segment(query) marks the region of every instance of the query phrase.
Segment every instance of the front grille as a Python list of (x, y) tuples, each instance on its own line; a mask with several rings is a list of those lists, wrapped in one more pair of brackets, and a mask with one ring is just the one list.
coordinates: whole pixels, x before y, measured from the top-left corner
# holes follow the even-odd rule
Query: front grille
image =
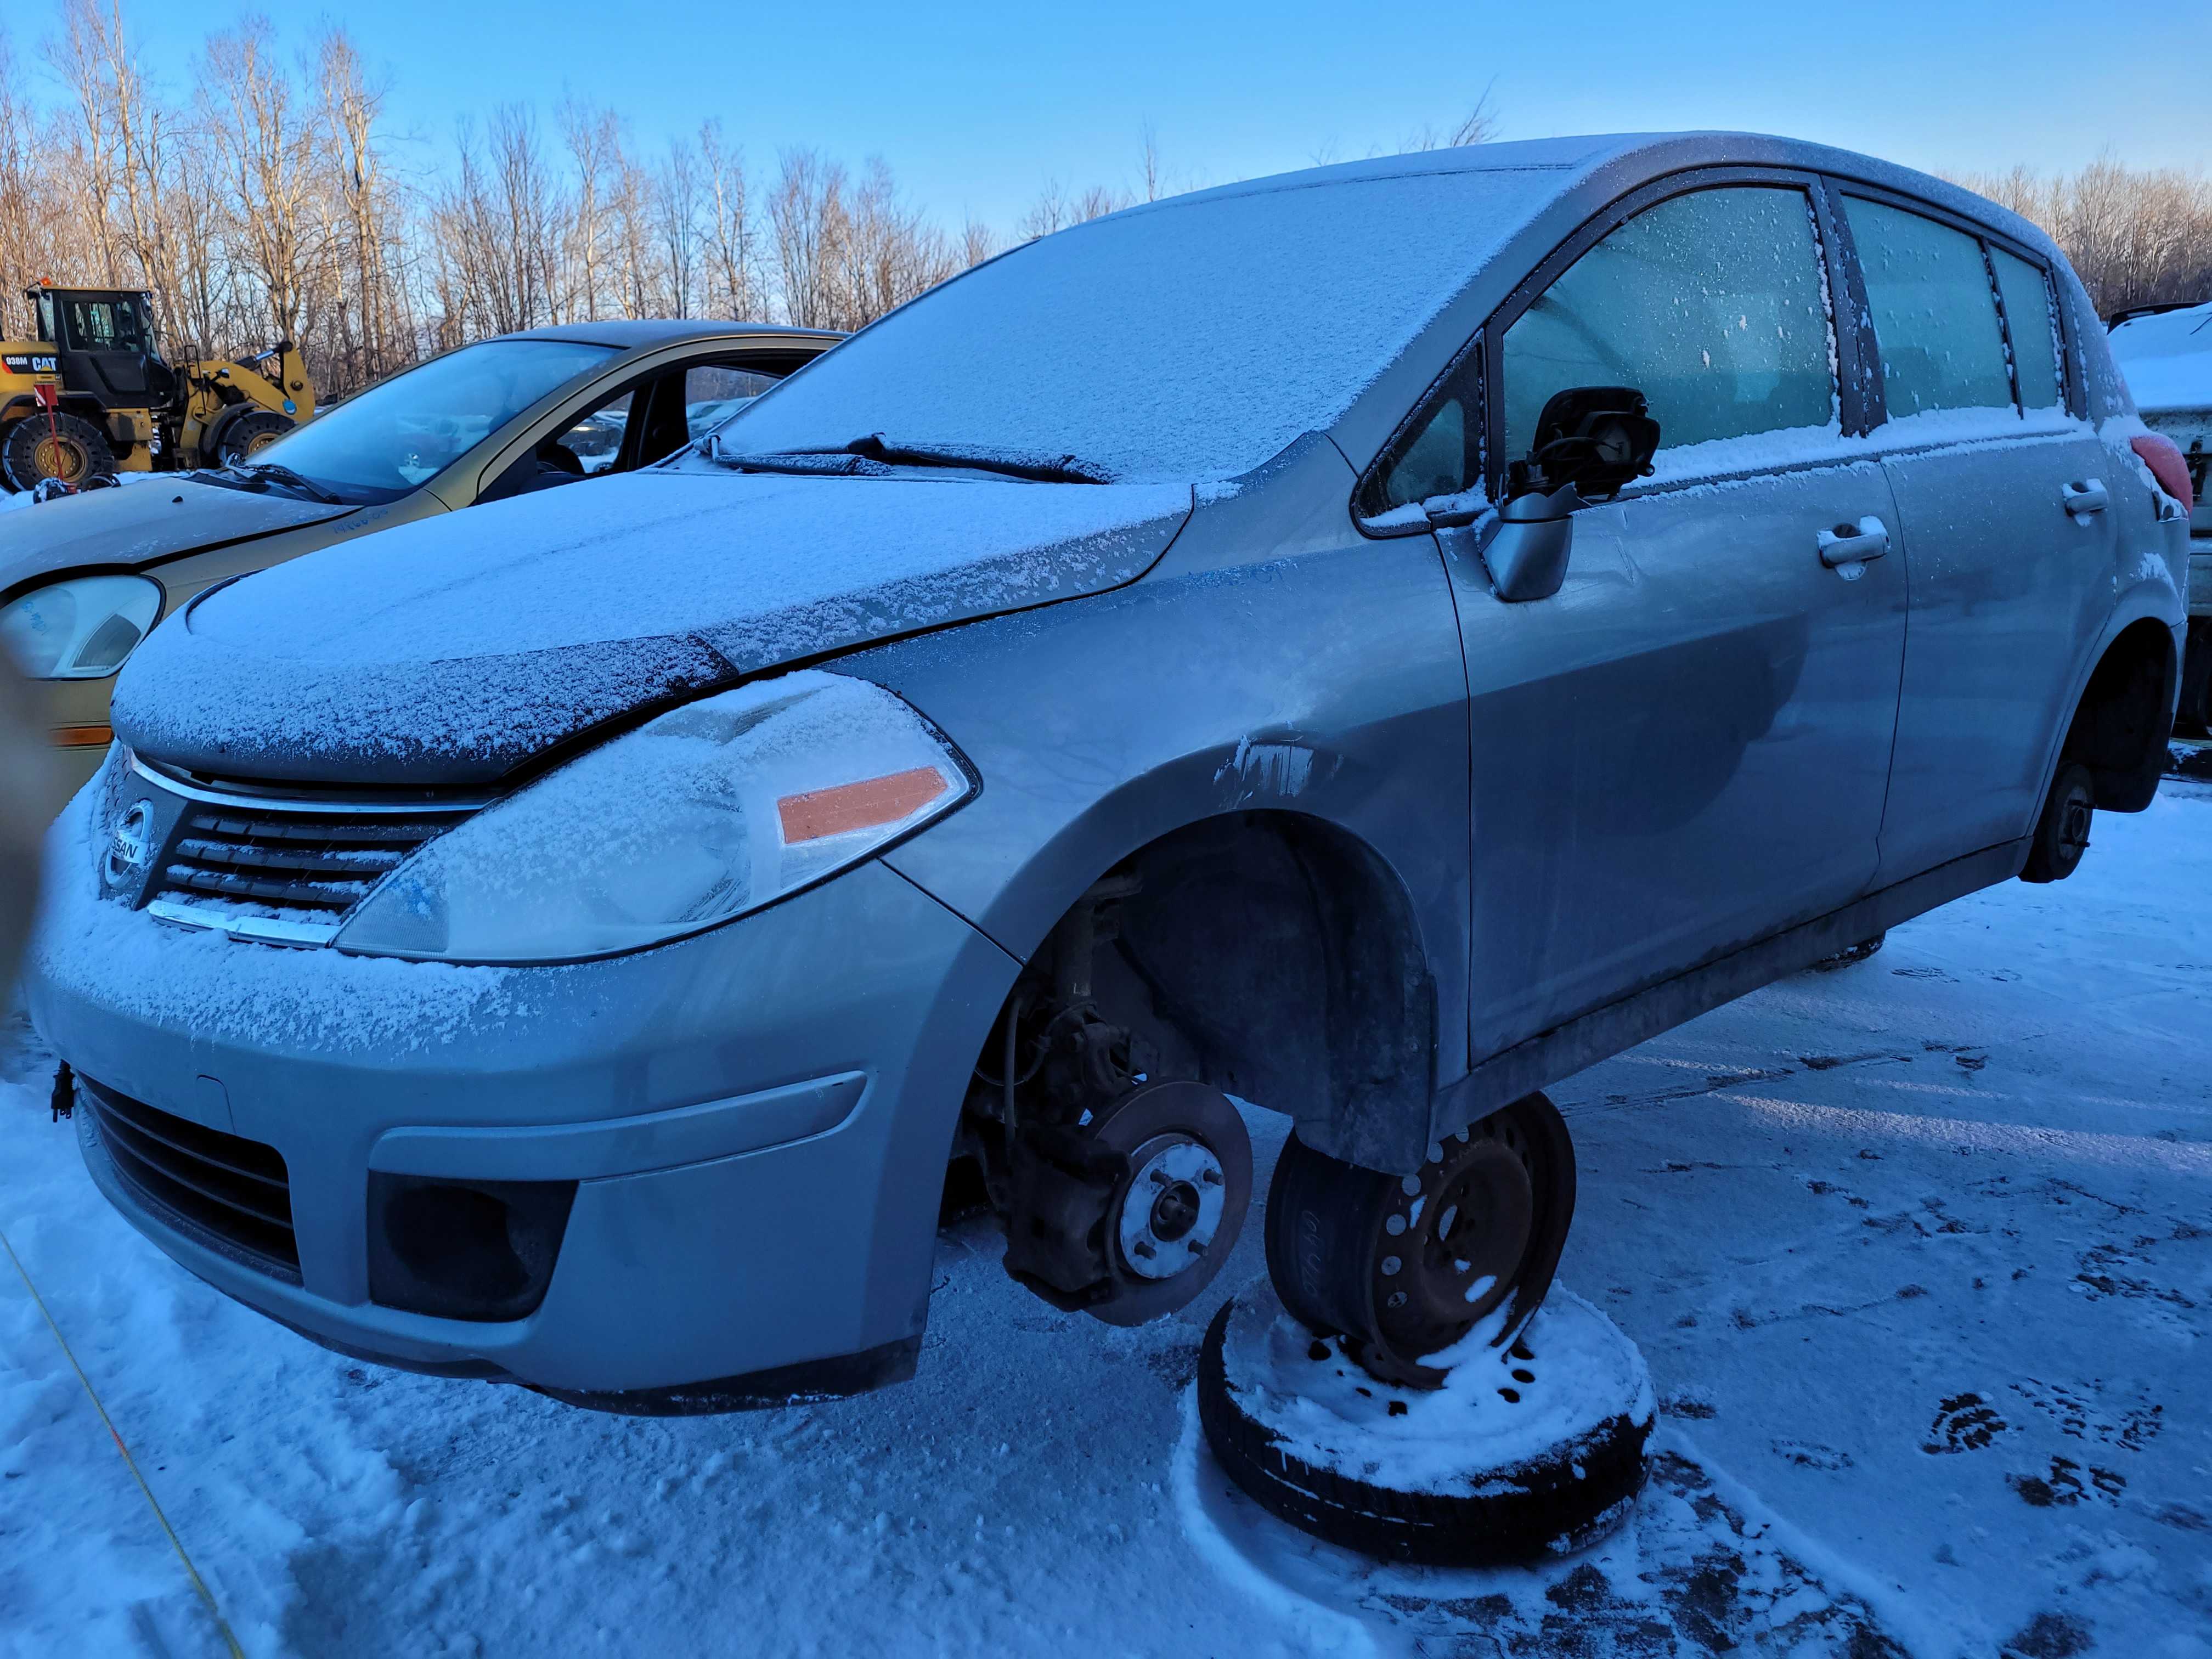
[(255, 809), (249, 805), (193, 803), (187, 808), (147, 895), (149, 908), (167, 919), (303, 943), (319, 943), (333, 937), (346, 916), (384, 877), (428, 841), (460, 820), (466, 810), (346, 812), (342, 810)]
[(89, 1109), (101, 1143), (122, 1180), (150, 1207), (233, 1256), (295, 1284), (301, 1280), (286, 1165), (282, 1155), (270, 1146), (173, 1116), (78, 1075), (79, 1100)]
[(154, 896), (203, 895), (343, 916), (390, 870), (453, 821), (450, 817), (358, 819), (293, 815), (250, 815), (227, 809), (201, 806), (188, 811)]

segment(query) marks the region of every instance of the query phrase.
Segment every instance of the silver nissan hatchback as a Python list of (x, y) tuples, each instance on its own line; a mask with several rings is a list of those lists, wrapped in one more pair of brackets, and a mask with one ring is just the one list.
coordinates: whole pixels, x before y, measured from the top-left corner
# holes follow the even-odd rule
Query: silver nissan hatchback
[(340, 545), (207, 592), (147, 639), (116, 690), (117, 748), (60, 823), (30, 1003), (69, 1067), (91, 1176), (130, 1219), (199, 1276), (324, 1344), (418, 1371), (514, 1381), (615, 1410), (696, 1411), (857, 1390), (910, 1374), (928, 1314), (933, 1235), (949, 1179), (986, 1195), (1006, 1224), (1006, 1269), (1054, 1305), (1129, 1324), (1188, 1304), (1224, 1260), (1253, 1195), (1240, 1097), (1294, 1120), (1264, 1213), (1269, 1265), (1288, 1306), (1384, 1378), (1433, 1382), (1419, 1362), (1491, 1316), (1504, 1342), (1543, 1298), (1574, 1206), (1573, 1150), (1544, 1085), (1699, 1012), (1990, 883), (2068, 875), (2099, 811), (2148, 805), (2174, 709), (2191, 492), (2179, 454), (2137, 419), (2077, 280), (2044, 235), (1985, 200), (1875, 160), (1776, 138), (1699, 133), (1498, 145), (1326, 167), (1151, 204), (1028, 244), (929, 293), (805, 368), (667, 465)]

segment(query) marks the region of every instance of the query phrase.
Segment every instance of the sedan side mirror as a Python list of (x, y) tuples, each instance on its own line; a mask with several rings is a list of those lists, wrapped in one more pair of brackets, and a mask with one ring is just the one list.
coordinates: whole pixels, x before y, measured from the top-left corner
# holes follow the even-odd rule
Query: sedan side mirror
[(1528, 493), (1510, 501), (1500, 510), (1498, 526), (1481, 551), (1497, 598), (1506, 602), (1521, 602), (1553, 597), (1562, 586), (1571, 547), (1573, 512), (1589, 504), (1571, 483), (1549, 494)]

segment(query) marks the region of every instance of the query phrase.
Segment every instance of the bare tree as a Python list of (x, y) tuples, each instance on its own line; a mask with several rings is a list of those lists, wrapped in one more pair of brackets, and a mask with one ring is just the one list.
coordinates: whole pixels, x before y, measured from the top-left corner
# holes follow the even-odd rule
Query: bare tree
[(2212, 178), (2172, 169), (2131, 170), (2107, 155), (2071, 174), (2048, 177), (2018, 167), (2003, 175), (1965, 175), (1956, 181), (2011, 209), (2041, 227), (2063, 249), (2100, 313), (2107, 315), (2134, 305), (2212, 299)]
[(756, 272), (757, 236), (750, 199), (750, 187), (742, 153), (726, 146), (719, 119), (703, 123), (699, 137), (702, 179), (711, 214), (706, 235), (712, 269), (707, 299), (708, 311), (732, 319), (750, 318), (763, 312)]
[(1487, 85), (1464, 116), (1452, 128), (1440, 129), (1425, 125), (1401, 143), (1401, 151), (1411, 153), (1470, 146), (1493, 141), (1500, 124), (1491, 102), (1492, 85)]
[(1051, 179), (1017, 225), (1018, 235), (1028, 240), (1117, 211), (1133, 204), (1134, 199), (1128, 192), (1095, 184), (1075, 197), (1066, 195), (1058, 179)]
[(785, 150), (780, 158), (780, 171), (769, 208), (783, 312), (792, 324), (805, 327), (833, 327), (834, 306), (830, 280), (838, 243), (843, 234), (845, 172), (809, 147)]
[(343, 383), (357, 386), (410, 361), (415, 354), (412, 319), (403, 278), (400, 222), (406, 209), (389, 171), (380, 122), (387, 87), (368, 77), (356, 50), (342, 29), (327, 29), (318, 46), (317, 76), (324, 137), (325, 201), (336, 222), (329, 239), (334, 257), (336, 348), (343, 356)]
[(466, 122), (458, 132), (456, 174), (432, 208), (432, 230), (438, 255), (441, 343), (454, 343), (483, 334), (520, 331), (554, 322), (562, 290), (562, 242), (568, 210), (540, 143), (534, 114), (526, 106), (508, 105), (494, 109), (482, 144)]
[(621, 148), (619, 125), (614, 113), (568, 98), (560, 105), (557, 118), (571, 173), (573, 191), (567, 236), (567, 256), (571, 283), (561, 307), (568, 318), (595, 321), (611, 304), (605, 295), (610, 242), (608, 194), (616, 158)]
[(673, 139), (653, 179), (656, 222), (659, 234), (662, 284), (659, 307), (680, 317), (693, 314), (699, 295), (701, 183), (696, 154), (688, 142)]
[(323, 137), (315, 108), (299, 99), (297, 87), (276, 58), (273, 25), (264, 16), (248, 15), (236, 30), (210, 38), (204, 56), (202, 97), (213, 146), (223, 161), (230, 221), (227, 238), (265, 289), (267, 318), (278, 338), (301, 338), (315, 293), (318, 263), (324, 254), (314, 207)]

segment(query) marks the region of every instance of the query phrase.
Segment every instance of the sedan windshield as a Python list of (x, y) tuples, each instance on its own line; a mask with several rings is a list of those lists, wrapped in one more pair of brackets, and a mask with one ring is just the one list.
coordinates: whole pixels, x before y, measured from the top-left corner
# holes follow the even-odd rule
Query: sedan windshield
[(473, 446), (562, 383), (614, 356), (617, 348), (579, 342), (509, 339), (483, 342), (453, 351), (380, 382), (255, 454), (254, 463), (272, 462), (352, 501), (390, 501), (427, 482)]
[(1326, 429), (1466, 284), (1486, 258), (1560, 188), (1552, 167), (1468, 171), (1417, 163), (1395, 174), (1374, 166), (1326, 182), (1264, 183), (1135, 209), (1045, 237), (939, 287), (855, 337), (738, 414), (720, 433), (716, 451), (741, 456), (843, 450), (873, 435), (911, 451), (1079, 458), (1105, 478), (1164, 482), (1236, 476), (1261, 464), (1308, 430)]

